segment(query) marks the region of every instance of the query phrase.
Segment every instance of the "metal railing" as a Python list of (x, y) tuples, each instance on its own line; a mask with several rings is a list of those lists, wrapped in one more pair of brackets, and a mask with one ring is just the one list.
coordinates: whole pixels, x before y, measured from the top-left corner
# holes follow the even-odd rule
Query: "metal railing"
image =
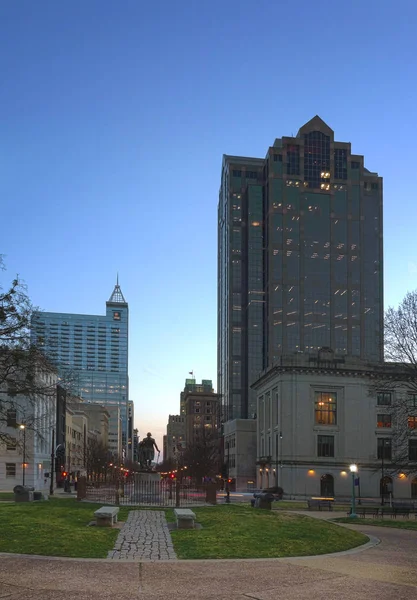
[(216, 493), (206, 485), (195, 485), (191, 483), (167, 480), (153, 481), (144, 481), (137, 477), (126, 481), (122, 480), (107, 482), (94, 482), (82, 484), (78, 481), (78, 498), (100, 503), (119, 505), (173, 507), (181, 507), (211, 504), (216, 504)]

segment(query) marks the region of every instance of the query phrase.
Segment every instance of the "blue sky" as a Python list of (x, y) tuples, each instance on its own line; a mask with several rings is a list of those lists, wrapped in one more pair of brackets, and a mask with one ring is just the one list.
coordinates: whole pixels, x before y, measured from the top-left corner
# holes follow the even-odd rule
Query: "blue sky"
[(150, 2), (143, 0), (76, 0), (64, 3), (47, 0), (3, 0), (0, 4), (0, 187), (1, 217), (0, 252), (5, 254), (8, 270), (1, 281), (17, 272), (26, 280), (33, 302), (46, 311), (103, 313), (119, 271), (121, 287), (130, 307), (130, 397), (135, 400), (137, 424), (142, 435), (151, 429), (161, 444), (168, 413), (178, 412), (179, 394), (190, 369), (199, 378), (216, 379), (216, 215), (222, 153), (263, 157), (276, 137), (291, 134), (317, 113), (335, 130), (336, 140), (351, 141), (353, 151), (365, 155), (365, 165), (384, 177), (385, 225), (385, 304), (396, 304), (409, 289), (417, 288), (417, 252), (414, 242), (417, 205), (411, 189), (415, 174), (417, 106), (417, 5), (413, 0), (392, 2), (385, 0), (353, 0), (348, 3), (270, 1), (186, 0)]

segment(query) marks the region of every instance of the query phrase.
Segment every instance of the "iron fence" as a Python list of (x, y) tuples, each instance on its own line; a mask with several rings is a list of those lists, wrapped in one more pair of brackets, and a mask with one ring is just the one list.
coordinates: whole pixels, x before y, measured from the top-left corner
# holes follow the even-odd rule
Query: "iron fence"
[(216, 491), (206, 485), (197, 486), (193, 484), (168, 480), (152, 481), (144, 481), (138, 478), (133, 478), (127, 481), (123, 480), (106, 482), (85, 482), (85, 486), (78, 484), (79, 498), (100, 503), (119, 505), (174, 507), (181, 507), (210, 504), (214, 504), (216, 500)]

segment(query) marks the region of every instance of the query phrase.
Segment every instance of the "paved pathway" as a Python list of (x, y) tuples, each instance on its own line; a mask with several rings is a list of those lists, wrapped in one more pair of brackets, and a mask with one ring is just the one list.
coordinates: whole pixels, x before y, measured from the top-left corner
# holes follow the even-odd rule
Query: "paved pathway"
[(78, 600), (163, 600), (260, 600), (321, 600), (326, 597), (335, 600), (417, 600), (417, 532), (369, 525), (365, 524), (348, 526), (380, 538), (382, 544), (356, 554), (345, 554), (338, 557), (320, 556), (314, 558), (255, 560), (200, 560), (190, 561), (182, 560), (131, 562), (108, 560), (86, 560), (37, 558), (20, 556), (0, 556), (0, 600), (68, 600), (69, 593)]
[(149, 511), (142, 510), (138, 511), (130, 511), (126, 522), (122, 528), (115, 543), (114, 549), (108, 553), (108, 558), (114, 559), (151, 560), (165, 560), (176, 559), (176, 556), (165, 516), (164, 511)]

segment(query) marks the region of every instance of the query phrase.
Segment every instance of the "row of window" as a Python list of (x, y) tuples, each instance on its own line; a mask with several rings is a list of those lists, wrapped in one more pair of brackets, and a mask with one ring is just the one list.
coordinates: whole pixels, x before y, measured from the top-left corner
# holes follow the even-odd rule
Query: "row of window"
[[(336, 425), (337, 419), (337, 394), (326, 392), (315, 392), (315, 423), (321, 425)], [(392, 396), (391, 392), (381, 392), (377, 394), (377, 406), (391, 406), (392, 402)], [(391, 415), (387, 414), (377, 414), (377, 427), (391, 427), (392, 421)], [(407, 402), (410, 409), (417, 409), (417, 394), (408, 394)], [(408, 418), (408, 427), (411, 429), (417, 429), (417, 416), (410, 416)]]
[[(323, 435), (319, 435), (317, 442), (317, 457), (335, 457), (334, 444), (334, 436)], [(381, 460), (392, 460), (392, 442), (391, 438), (377, 438), (377, 458)], [(417, 439), (410, 439), (408, 443), (408, 460), (413, 461), (417, 461)]]

